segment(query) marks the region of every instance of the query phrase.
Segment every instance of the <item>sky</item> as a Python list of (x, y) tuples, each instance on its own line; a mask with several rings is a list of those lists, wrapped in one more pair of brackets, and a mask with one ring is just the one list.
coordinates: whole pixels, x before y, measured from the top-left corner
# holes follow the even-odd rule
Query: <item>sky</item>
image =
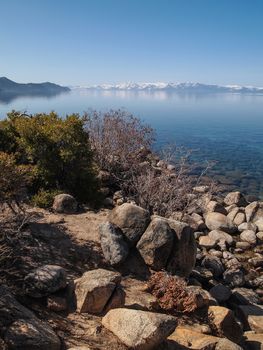
[(177, 82), (188, 81), (219, 84), (233, 84), (263, 86), (263, 0), (0, 0), (0, 74), (18, 82), (35, 82), (50, 81), (65, 85), (86, 85), (123, 82), (154, 82), (158, 81)]

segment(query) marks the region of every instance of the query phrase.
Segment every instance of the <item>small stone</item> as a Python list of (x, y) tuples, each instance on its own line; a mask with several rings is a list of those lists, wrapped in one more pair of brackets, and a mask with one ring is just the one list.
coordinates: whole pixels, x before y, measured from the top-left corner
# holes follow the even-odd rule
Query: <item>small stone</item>
[(239, 269), (235, 270), (236, 269), (229, 269), (224, 272), (223, 277), (224, 282), (232, 287), (239, 287), (244, 285), (245, 283), (244, 273)]
[(208, 253), (209, 253), (209, 255), (215, 256), (219, 258), (222, 258), (223, 256), (223, 252), (218, 250), (212, 249), (210, 249)]
[(238, 231), (241, 232), (245, 231), (246, 230), (251, 230), (255, 232), (257, 231), (257, 227), (254, 223), (248, 222), (250, 223), (242, 223), (242, 224), (238, 226)]
[(202, 262), (202, 266), (203, 266), (211, 270), (212, 271), (214, 276), (217, 277), (218, 277), (223, 274), (224, 270), (224, 269), (223, 265), (220, 259), (214, 256), (209, 256), (209, 255), (205, 257)]
[(259, 298), (255, 291), (251, 290), (253, 289), (243, 288), (236, 288), (232, 290), (232, 295), (231, 300), (232, 300), (237, 304), (246, 305), (251, 304), (255, 304), (259, 303)]
[(255, 220), (255, 224), (257, 227), (258, 231), (263, 231), (263, 218), (262, 217), (260, 218), (256, 221)]
[(235, 204), (231, 204), (233, 205), (227, 206), (225, 208), (227, 212), (228, 213), (229, 213), (235, 208), (237, 208), (237, 205)]
[(228, 219), (233, 222), (237, 214), (238, 214), (240, 209), (237, 207), (236, 207), (228, 213), (227, 216)]
[(170, 164), (167, 165), (167, 170), (172, 171), (174, 171), (176, 168), (174, 165)]
[(201, 236), (205, 236), (206, 234), (204, 232), (200, 231), (196, 231), (195, 233), (194, 231), (194, 235), (195, 239), (199, 239)]
[(168, 349), (174, 350), (185, 349), (203, 350), (214, 349), (220, 338), (195, 331), (195, 328), (190, 329), (186, 327), (180, 326), (168, 337), (167, 341), (168, 345)]
[(158, 161), (158, 163), (156, 165), (157, 167), (164, 168), (168, 165), (167, 164), (164, 160), (162, 160)]
[(225, 262), (225, 267), (228, 269), (236, 269), (234, 270), (241, 268), (242, 266), (238, 259), (237, 258), (233, 258)]
[(247, 242), (253, 245), (256, 244), (257, 240), (257, 238), (255, 232), (251, 230), (247, 230), (243, 231), (240, 235), (241, 242), (242, 241)]
[(212, 296), (213, 297), (219, 302), (223, 302), (227, 301), (230, 297), (231, 295), (231, 291), (228, 287), (221, 284), (218, 284), (210, 289), (209, 291)]
[(257, 333), (263, 333), (263, 307), (259, 305), (239, 305), (238, 308), (238, 315), (241, 319), (245, 327), (245, 330), (252, 330)]
[(224, 200), (225, 204), (229, 206), (230, 205), (235, 204), (240, 207), (246, 206), (248, 204), (245, 198), (240, 192), (236, 191), (237, 192), (231, 192), (226, 196)]
[(196, 193), (200, 193), (203, 194), (208, 192), (209, 190), (209, 186), (205, 185), (200, 185), (202, 186), (197, 186), (193, 187), (193, 191)]
[(246, 218), (244, 213), (243, 212), (239, 212), (235, 217), (233, 223), (238, 226), (241, 224), (245, 222)]
[(203, 282), (210, 280), (212, 277), (213, 279), (213, 272), (208, 269), (204, 267), (196, 266), (193, 270), (191, 275), (198, 280), (198, 281)]
[(61, 297), (53, 295), (50, 295), (47, 299), (47, 308), (53, 311), (58, 312), (67, 310), (68, 306), (66, 298)]
[(243, 250), (247, 250), (251, 248), (251, 244), (247, 242), (243, 242), (244, 241), (240, 242), (236, 242), (236, 248), (242, 249)]
[(256, 201), (255, 201), (251, 203), (245, 207), (246, 221), (248, 222), (252, 221), (255, 214), (259, 206), (259, 203)]
[(187, 289), (187, 291), (191, 292), (195, 297), (196, 308), (198, 309), (201, 308), (206, 307), (210, 305), (217, 305), (217, 303), (216, 299), (212, 297), (210, 293), (204, 289), (203, 289), (198, 286), (188, 286)]
[(261, 241), (263, 241), (263, 231), (261, 231), (256, 234), (257, 238)]
[(216, 247), (217, 243), (217, 241), (208, 236), (201, 236), (199, 239), (199, 245), (203, 247), (208, 249)]
[(55, 212), (60, 213), (72, 214), (77, 212), (78, 206), (78, 205), (74, 197), (68, 194), (60, 194), (55, 196), (53, 204), (53, 207), (52, 207)]
[(229, 244), (227, 245), (232, 245), (233, 243), (233, 237), (229, 234), (223, 231), (219, 230), (211, 230), (213, 231), (209, 232), (208, 236), (213, 239), (217, 241), (219, 241)]
[(244, 333), (245, 341), (245, 349), (252, 350), (263, 350), (263, 333), (261, 334), (257, 334), (250, 332), (246, 332)]
[(227, 212), (223, 205), (218, 203), (218, 202), (211, 200), (213, 201), (211, 201), (207, 204), (206, 211), (209, 212), (218, 212), (222, 214), (227, 215)]
[(220, 213), (215, 212), (211, 212), (207, 214), (205, 218), (205, 223), (209, 230), (221, 230), (230, 233), (235, 231), (235, 227), (233, 223), (224, 215)]
[(26, 276), (24, 280), (24, 289), (26, 294), (32, 297), (36, 298), (40, 298), (46, 296), (66, 287), (67, 283), (66, 276), (66, 271), (62, 267), (55, 265), (45, 265), (38, 268), (34, 271)]
[(254, 257), (250, 259), (249, 258), (248, 262), (253, 265), (253, 266), (257, 268), (258, 267), (263, 267), (263, 257)]
[(227, 251), (224, 251), (223, 254), (223, 258), (229, 260), (234, 258), (234, 255), (231, 253)]
[(237, 344), (233, 342), (232, 343), (229, 339), (223, 338), (221, 338), (216, 345), (215, 350), (243, 350), (243, 348)]

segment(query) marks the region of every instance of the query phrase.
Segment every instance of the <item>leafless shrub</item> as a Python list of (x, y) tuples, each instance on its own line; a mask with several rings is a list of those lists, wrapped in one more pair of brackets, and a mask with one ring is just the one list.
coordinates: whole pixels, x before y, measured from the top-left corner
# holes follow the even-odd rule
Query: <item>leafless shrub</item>
[[(163, 216), (169, 217), (176, 211), (181, 211), (185, 212), (190, 205), (193, 198), (193, 187), (198, 186), (211, 165), (210, 163), (196, 176), (193, 171), (195, 166), (189, 159), (191, 155), (191, 151), (173, 145), (169, 145), (162, 149), (160, 156), (164, 167), (156, 168), (156, 158), (159, 159), (153, 152), (151, 148), (154, 137), (154, 133), (153, 129), (143, 123), (137, 118), (123, 110), (118, 110), (105, 113), (94, 111), (86, 114), (86, 127), (89, 132), (90, 143), (92, 148), (97, 165), (102, 170), (107, 170), (111, 175), (117, 185), (117, 189), (121, 189), (124, 196), (132, 199), (139, 205), (153, 213)], [(173, 171), (166, 166), (170, 164), (175, 166)]]
[(104, 113), (93, 111), (86, 114), (86, 127), (89, 132), (90, 143), (97, 163), (101, 169), (109, 171), (112, 175), (119, 176), (121, 172), (128, 169), (136, 164), (138, 160), (138, 156), (141, 150), (150, 148), (154, 139), (154, 132), (151, 127), (142, 123), (139, 118), (137, 118), (123, 110), (112, 111)]
[[(194, 164), (189, 161), (191, 151), (180, 148), (173, 148), (169, 147), (167, 153), (163, 149), (162, 158), (165, 164), (173, 163), (176, 168), (172, 171), (165, 169), (157, 169), (151, 165), (142, 169), (138, 168), (133, 170), (127, 180), (121, 183), (121, 188), (128, 196), (133, 198), (139, 205), (153, 213), (167, 217), (171, 216), (174, 212), (181, 211), (183, 216), (194, 200), (196, 200), (198, 195), (193, 193), (193, 188), (200, 185), (204, 176), (212, 165), (209, 162), (198, 175), (193, 175)], [(213, 192), (215, 190), (213, 182), (209, 182), (209, 191)]]
[(187, 291), (187, 286), (185, 281), (181, 278), (169, 275), (165, 272), (155, 272), (150, 278), (147, 284), (148, 286), (148, 290), (157, 298), (159, 305), (163, 310), (172, 314), (177, 312), (182, 313), (191, 313), (197, 309), (197, 303), (195, 294), (188, 290)]

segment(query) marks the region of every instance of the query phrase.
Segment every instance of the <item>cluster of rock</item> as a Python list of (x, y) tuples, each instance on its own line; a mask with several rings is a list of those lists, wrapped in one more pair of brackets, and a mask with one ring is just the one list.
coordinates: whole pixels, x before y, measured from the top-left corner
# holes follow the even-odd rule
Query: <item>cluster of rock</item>
[[(64, 312), (80, 314), (84, 316), (95, 315), (99, 318), (103, 327), (116, 336), (119, 342), (128, 348), (140, 350), (156, 349), (167, 350), (189, 349), (200, 350), (259, 350), (263, 348), (263, 202), (248, 203), (240, 192), (229, 193), (222, 201), (206, 193), (207, 188), (203, 186), (194, 189), (201, 194), (187, 213), (174, 213), (173, 218), (165, 218), (155, 215), (151, 216), (147, 211), (132, 203), (118, 203), (108, 216), (107, 221), (100, 225), (99, 232), (102, 251), (108, 267), (86, 271), (78, 278), (73, 281), (62, 267), (54, 265), (44, 265), (31, 272), (24, 278), (23, 291), (27, 297), (44, 302), (48, 310), (59, 313)], [(64, 345), (47, 322), (41, 320), (30, 310), (17, 301), (10, 291), (0, 287), (0, 348), (7, 349), (57, 350), (62, 349)], [(146, 288), (146, 280), (141, 280), (129, 270), (123, 275), (121, 267), (133, 265), (135, 256), (139, 256), (150, 274), (156, 271), (163, 271), (184, 278), (188, 284), (187, 289), (195, 294), (195, 312), (188, 317), (173, 316), (161, 308), (157, 298)], [(77, 204), (72, 196), (60, 195), (54, 200), (54, 211), (71, 213), (76, 210)], [(82, 350), (88, 350), (93, 347), (83, 347)]]
[(147, 266), (152, 269), (157, 271), (165, 269), (173, 274), (187, 277), (191, 272), (195, 264), (196, 250), (196, 246), (193, 229), (187, 224), (178, 221), (157, 216), (150, 217), (149, 212), (136, 205), (129, 203), (125, 203), (115, 207), (110, 213), (109, 220), (100, 226), (100, 237), (102, 250), (105, 258), (108, 263), (113, 266), (123, 264), (130, 254), (134, 254), (135, 249), (137, 250)]
[[(177, 218), (182, 214), (185, 222), (154, 216), (150, 218), (147, 212), (133, 204), (128, 203), (117, 205), (109, 215), (109, 221), (100, 226), (101, 245), (106, 261), (113, 266), (124, 264), (129, 255), (134, 253), (135, 249), (139, 252), (145, 263), (152, 270), (158, 271), (164, 269), (171, 273), (189, 278), (189, 284), (201, 289), (209, 294), (209, 308), (208, 313), (218, 324), (210, 329), (210, 334), (201, 334), (200, 330), (178, 327), (171, 337), (183, 346), (187, 346), (186, 339), (193, 337), (197, 341), (191, 343), (200, 344), (189, 346), (189, 349), (205, 349), (204, 343), (218, 344), (218, 336), (222, 336), (235, 343), (240, 343), (242, 339), (247, 339), (246, 348), (253, 348), (252, 343), (263, 344), (263, 268), (263, 202), (256, 202), (248, 203), (243, 195), (238, 192), (231, 192), (221, 201), (206, 192), (206, 186), (200, 186), (194, 190), (203, 193), (193, 207), (189, 209), (187, 214), (174, 213)], [(220, 340), (221, 346), (217, 345), (216, 349), (240, 349), (240, 347), (224, 343)]]

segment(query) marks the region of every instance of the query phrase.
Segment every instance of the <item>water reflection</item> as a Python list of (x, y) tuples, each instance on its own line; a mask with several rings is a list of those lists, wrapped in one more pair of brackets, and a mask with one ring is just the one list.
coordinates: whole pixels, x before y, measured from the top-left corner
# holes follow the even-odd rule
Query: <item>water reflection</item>
[(65, 91), (67, 92), (46, 92), (24, 93), (9, 93), (1, 92), (0, 90), (0, 104), (7, 105), (14, 101), (15, 100), (21, 98), (39, 98), (48, 99), (53, 98), (59, 95), (64, 94), (69, 92)]
[(68, 93), (25, 96), (4, 96), (0, 94), (0, 118), (4, 118), (7, 112), (13, 109), (22, 111), (27, 110), (28, 113), (49, 112), (53, 109), (61, 115), (65, 115), (76, 112), (81, 113), (90, 109), (105, 110), (123, 108), (141, 118), (157, 130), (157, 146), (170, 142), (175, 142), (179, 145), (198, 150), (195, 154), (195, 159), (200, 163), (214, 159), (217, 163), (212, 174), (223, 183), (227, 184), (232, 183), (234, 187), (240, 189), (245, 193), (259, 195), (263, 198), (263, 95), (226, 93), (177, 93), (169, 91), (105, 91), (78, 89)]

